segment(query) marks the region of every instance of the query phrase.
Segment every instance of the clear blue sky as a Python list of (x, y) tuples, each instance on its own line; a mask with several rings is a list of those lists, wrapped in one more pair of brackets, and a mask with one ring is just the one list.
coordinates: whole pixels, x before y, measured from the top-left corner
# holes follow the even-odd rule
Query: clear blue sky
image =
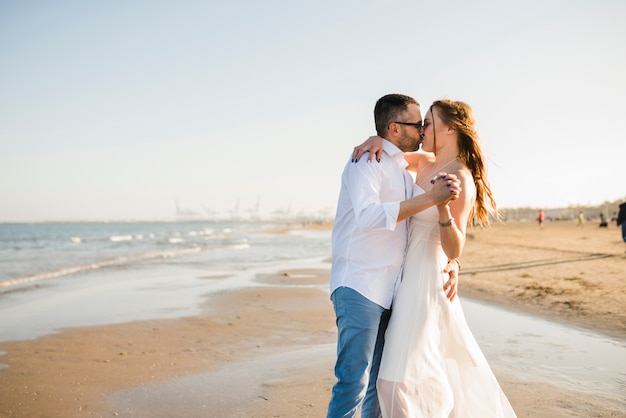
[(392, 91), (412, 95), (426, 108), (434, 100), (444, 97), (466, 101), (473, 107), (489, 165), (491, 182), (500, 206), (558, 207), (573, 204), (595, 204), (626, 197), (624, 111), (626, 104), (626, 6), (624, 0), (507, 2), (492, 0), (476, 2), (354, 1), (291, 2), (285, 1), (33, 1), (0, 2), (0, 221), (173, 218), (177, 199), (181, 207), (202, 211), (202, 205), (222, 215), (238, 205), (241, 215), (259, 203), (261, 215), (277, 210), (334, 212), (342, 169), (353, 147), (374, 132), (372, 110), (377, 98)]

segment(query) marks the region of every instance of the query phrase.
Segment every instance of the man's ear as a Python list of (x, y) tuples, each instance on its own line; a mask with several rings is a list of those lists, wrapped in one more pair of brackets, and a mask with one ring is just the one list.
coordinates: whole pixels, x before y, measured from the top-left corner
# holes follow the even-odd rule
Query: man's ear
[(391, 122), (387, 130), (387, 135), (390, 136), (397, 136), (399, 133), (399, 128), (398, 124)]

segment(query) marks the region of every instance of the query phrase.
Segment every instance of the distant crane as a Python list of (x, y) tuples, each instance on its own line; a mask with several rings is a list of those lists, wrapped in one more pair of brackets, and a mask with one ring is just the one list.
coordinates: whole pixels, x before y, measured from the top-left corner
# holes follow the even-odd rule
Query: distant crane
[(178, 200), (175, 200), (176, 212), (176, 216), (178, 220), (191, 220), (202, 219), (203, 217), (201, 213), (187, 208), (181, 208), (179, 205)]
[(239, 218), (239, 199), (238, 198), (235, 207), (229, 211), (231, 215), (231, 219), (236, 220), (240, 219)]
[(250, 214), (251, 219), (256, 220), (257, 220), (261, 217), (259, 216), (260, 206), (260, 194), (257, 198), (257, 199), (255, 207), (247, 210)]
[(279, 208), (273, 211), (273, 216), (277, 219), (286, 219), (290, 218), (291, 214), (291, 202), (288, 207), (285, 209)]
[(217, 212), (209, 208), (203, 203), (202, 202), (202, 207), (208, 218), (211, 219), (215, 218), (215, 216)]

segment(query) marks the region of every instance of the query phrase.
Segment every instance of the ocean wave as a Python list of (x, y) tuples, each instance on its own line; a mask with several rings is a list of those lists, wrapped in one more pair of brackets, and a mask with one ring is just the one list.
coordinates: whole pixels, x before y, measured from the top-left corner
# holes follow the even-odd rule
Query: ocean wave
[[(157, 239), (159, 242), (167, 244), (176, 244), (185, 242), (185, 237), (189, 237), (192, 241), (193, 239), (216, 240), (222, 240), (230, 237), (225, 234), (215, 234), (216, 230), (209, 228), (205, 228), (198, 230), (193, 230), (185, 232), (176, 231), (172, 231), (167, 234), (159, 236), (154, 233), (142, 233), (122, 234), (100, 237), (91, 237), (71, 236), (68, 238), (71, 243), (78, 244), (88, 242), (98, 242), (107, 241), (115, 243), (124, 243), (132, 241), (152, 240)], [(227, 234), (233, 231), (226, 229)]]
[(113, 236), (109, 237), (109, 240), (113, 242), (131, 241), (133, 238), (133, 236), (131, 235), (116, 235), (118, 236)]
[(250, 245), (246, 243), (241, 243), (243, 244), (237, 244), (233, 245), (229, 248), (234, 249), (240, 250), (241, 249), (249, 249), (250, 247)]
[(117, 257), (99, 262), (61, 268), (56, 270), (45, 272), (23, 277), (3, 280), (0, 281), (0, 294), (7, 292), (9, 288), (45, 280), (88, 271), (101, 269), (109, 267), (143, 260), (158, 259), (168, 259), (187, 255), (217, 251), (230, 250), (241, 250), (251, 248), (246, 242), (242, 244), (235, 244), (223, 247), (206, 249), (196, 246), (185, 248), (171, 249), (162, 251), (137, 254)]

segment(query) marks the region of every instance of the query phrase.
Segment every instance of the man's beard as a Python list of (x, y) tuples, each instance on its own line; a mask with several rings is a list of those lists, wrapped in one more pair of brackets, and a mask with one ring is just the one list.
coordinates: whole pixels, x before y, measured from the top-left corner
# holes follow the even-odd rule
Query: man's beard
[(405, 136), (400, 143), (401, 145), (400, 149), (404, 152), (411, 152), (416, 151), (419, 149), (421, 142), (421, 138), (416, 140), (408, 136)]

